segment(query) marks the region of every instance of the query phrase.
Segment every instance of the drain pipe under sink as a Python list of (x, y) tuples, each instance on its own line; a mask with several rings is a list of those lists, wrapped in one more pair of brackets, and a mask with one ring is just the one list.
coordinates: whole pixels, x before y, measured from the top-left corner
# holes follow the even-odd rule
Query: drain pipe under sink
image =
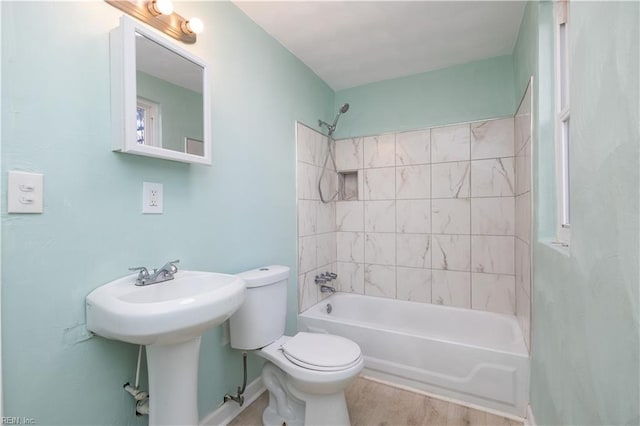
[(142, 350), (143, 346), (141, 344), (139, 348), (136, 372), (135, 381), (135, 386), (131, 386), (129, 382), (125, 383), (123, 387), (125, 391), (132, 395), (136, 401), (136, 416), (147, 415), (149, 414), (149, 396), (148, 392), (139, 389), (139, 378), (141, 363), (142, 354)]

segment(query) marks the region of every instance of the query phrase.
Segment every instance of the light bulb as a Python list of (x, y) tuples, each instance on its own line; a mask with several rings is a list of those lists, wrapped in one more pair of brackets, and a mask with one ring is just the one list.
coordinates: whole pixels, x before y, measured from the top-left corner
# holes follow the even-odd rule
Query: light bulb
[(182, 27), (183, 31), (188, 34), (189, 34), (193, 33), (198, 34), (202, 32), (204, 28), (204, 24), (203, 23), (200, 19), (196, 17), (193, 17), (188, 20), (184, 22), (183, 21)]
[(173, 5), (171, 0), (153, 0), (149, 2), (149, 7), (148, 7), (152, 14), (156, 15), (156, 16), (161, 14), (166, 15), (171, 15), (173, 12)]

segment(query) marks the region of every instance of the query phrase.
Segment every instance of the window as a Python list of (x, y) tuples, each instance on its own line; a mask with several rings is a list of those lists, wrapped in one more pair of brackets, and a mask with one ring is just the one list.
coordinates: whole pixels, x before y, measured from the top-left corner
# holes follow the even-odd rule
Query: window
[(563, 245), (568, 246), (570, 238), (570, 127), (569, 78), (569, 43), (568, 39), (569, 33), (569, 5), (567, 0), (556, 0), (555, 5), (555, 128), (556, 162), (557, 212), (557, 241)]
[(137, 98), (136, 119), (136, 129), (137, 143), (142, 145), (153, 146), (160, 146), (159, 115), (159, 105), (151, 101), (139, 97)]

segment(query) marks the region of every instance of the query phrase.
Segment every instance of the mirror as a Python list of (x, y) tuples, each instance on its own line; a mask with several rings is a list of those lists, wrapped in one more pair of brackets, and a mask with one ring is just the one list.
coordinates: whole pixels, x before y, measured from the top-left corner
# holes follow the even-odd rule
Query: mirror
[(112, 120), (114, 138), (113, 149), (117, 151), (191, 163), (211, 164), (211, 152), (209, 130), (210, 113), (207, 66), (205, 62), (170, 41), (152, 32), (128, 17), (122, 16), (120, 26), (110, 33), (111, 53)]

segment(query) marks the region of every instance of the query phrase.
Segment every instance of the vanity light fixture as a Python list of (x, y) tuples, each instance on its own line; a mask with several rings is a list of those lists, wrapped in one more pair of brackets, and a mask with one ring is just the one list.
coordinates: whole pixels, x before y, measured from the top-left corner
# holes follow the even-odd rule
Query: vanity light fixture
[(202, 32), (204, 28), (204, 24), (198, 17), (193, 17), (188, 20), (182, 22), (181, 27), (182, 31), (188, 34), (195, 33), (193, 34), (198, 34)]
[(149, 10), (154, 16), (163, 15), (171, 15), (174, 9), (171, 0), (150, 0), (147, 4)]
[(198, 34), (204, 30), (204, 23), (198, 18), (194, 17), (187, 19), (174, 12), (171, 0), (104, 0), (109, 4), (119, 9), (137, 19), (148, 24), (170, 36), (187, 44), (192, 44), (196, 42)]

